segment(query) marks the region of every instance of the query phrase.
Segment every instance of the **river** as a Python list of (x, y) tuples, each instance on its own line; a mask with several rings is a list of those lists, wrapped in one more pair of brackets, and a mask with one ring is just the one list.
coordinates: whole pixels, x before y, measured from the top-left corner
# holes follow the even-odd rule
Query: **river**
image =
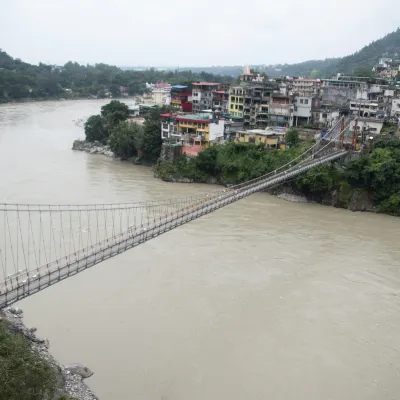
[[(358, 213), (311, 204), (289, 203), (261, 192), (165, 234), (26, 299), (17, 304), (25, 310), (25, 322), (50, 340), (52, 353), (61, 363), (82, 362), (96, 373), (87, 382), (101, 400), (128, 400), (281, 399), (334, 400), (399, 399), (400, 389), (400, 219), (381, 215)], [(60, 101), (0, 106), (0, 197), (2, 202), (87, 203), (157, 199), (215, 189), (210, 186), (167, 183), (154, 179), (149, 168), (115, 161), (103, 156), (71, 151), (72, 140), (83, 137), (83, 130), (72, 121), (99, 112), (103, 101)]]

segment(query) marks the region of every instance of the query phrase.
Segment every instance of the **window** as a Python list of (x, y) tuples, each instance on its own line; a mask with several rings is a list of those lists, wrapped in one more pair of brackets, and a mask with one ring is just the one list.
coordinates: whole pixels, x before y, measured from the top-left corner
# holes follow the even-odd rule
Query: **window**
[(235, 97), (233, 96), (231, 96), (231, 102), (235, 102)]
[(300, 104), (303, 104), (303, 99), (300, 99)]
[(308, 99), (305, 99), (304, 102), (304, 104), (308, 104)]

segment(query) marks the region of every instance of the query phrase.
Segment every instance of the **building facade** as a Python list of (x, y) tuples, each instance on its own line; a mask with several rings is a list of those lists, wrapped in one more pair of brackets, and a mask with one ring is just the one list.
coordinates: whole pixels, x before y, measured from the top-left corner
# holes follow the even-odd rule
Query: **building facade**
[(296, 95), (293, 100), (293, 106), (292, 125), (297, 126), (303, 124), (309, 124), (312, 120), (312, 110), (313, 98), (312, 96)]
[(201, 148), (207, 148), (213, 143), (224, 140), (225, 122), (223, 119), (212, 118), (214, 117), (208, 113), (196, 114), (172, 114), (169, 113), (161, 115), (161, 135), (163, 140), (170, 139), (174, 140), (185, 146), (190, 146), (200, 142)]
[(175, 85), (171, 87), (171, 104), (176, 111), (188, 112), (192, 112), (192, 87), (184, 85)]
[(193, 104), (192, 109), (194, 113), (198, 113), (204, 110), (213, 110), (215, 102), (218, 98), (217, 92), (221, 84), (212, 82), (199, 82), (193, 83), (192, 96), (192, 100)]
[(290, 126), (292, 123), (292, 114), (293, 108), (292, 101), (290, 96), (279, 93), (272, 93), (271, 96), (271, 102), (269, 106), (269, 121), (272, 125), (286, 127)]

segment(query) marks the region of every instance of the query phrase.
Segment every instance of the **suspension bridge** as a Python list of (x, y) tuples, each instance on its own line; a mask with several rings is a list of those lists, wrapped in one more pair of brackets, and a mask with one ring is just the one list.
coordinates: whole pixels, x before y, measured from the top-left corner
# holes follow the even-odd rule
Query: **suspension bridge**
[(343, 158), (348, 152), (344, 143), (344, 132), (351, 123), (342, 117), (328, 133), (302, 154), (279, 168), (267, 174), (244, 183), (215, 191), (186, 197), (142, 203), (130, 203), (73, 205), (0, 204), (0, 309), (46, 288), (86, 269), (186, 223), (257, 192), (284, 182), (314, 167)]

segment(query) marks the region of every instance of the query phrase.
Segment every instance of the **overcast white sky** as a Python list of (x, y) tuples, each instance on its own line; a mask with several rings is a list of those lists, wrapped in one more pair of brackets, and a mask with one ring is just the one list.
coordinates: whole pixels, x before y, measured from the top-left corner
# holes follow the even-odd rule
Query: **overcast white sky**
[(289, 63), (322, 58), (347, 55), (394, 30), (400, 25), (399, 0), (369, 1), (361, 0), (190, 0), (0, 0), (0, 47), (14, 57), (33, 63), (63, 64), (69, 60), (85, 63), (103, 62), (121, 66), (147, 65), (160, 66), (196, 66)]

